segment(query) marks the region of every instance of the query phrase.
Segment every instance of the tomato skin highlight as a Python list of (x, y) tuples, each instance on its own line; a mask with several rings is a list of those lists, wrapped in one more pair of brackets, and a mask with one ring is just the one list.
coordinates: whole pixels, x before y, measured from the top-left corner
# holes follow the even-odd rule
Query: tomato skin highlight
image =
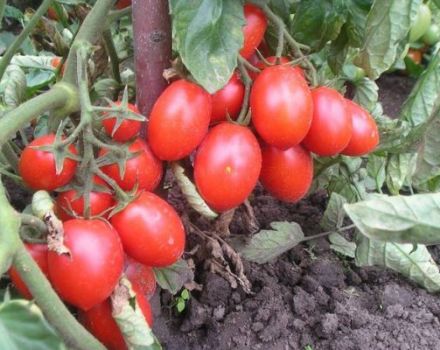
[[(128, 119), (123, 121), (116, 131), (112, 135), (114, 127), (116, 123), (116, 118), (103, 119), (102, 123), (104, 127), (106, 134), (114, 140), (118, 142), (126, 142), (134, 137), (139, 134), (142, 125), (141, 121), (135, 120), (130, 120)], [(139, 110), (135, 105), (128, 103), (128, 109), (133, 112), (139, 114)], [(118, 101), (114, 103), (119, 107), (122, 103)]]
[(111, 217), (110, 221), (119, 234), (126, 253), (139, 262), (148, 266), (157, 267), (161, 267), (170, 265), (176, 262), (181, 256), (183, 252), (185, 244), (185, 231), (181, 220), (174, 208), (165, 201), (153, 193), (147, 192), (143, 192), (123, 210)]
[[(104, 173), (116, 181), (121, 188), (127, 191), (131, 191), (138, 182), (138, 189), (141, 190), (153, 191), (159, 184), (163, 174), (163, 166), (161, 161), (155, 156), (146, 142), (140, 138), (137, 138), (129, 147), (129, 151), (133, 153), (140, 152), (138, 155), (132, 158), (128, 159), (125, 165), (125, 173), (122, 179), (117, 163), (104, 166), (101, 169)], [(104, 156), (107, 150), (100, 150), (99, 156)]]
[(260, 176), (260, 180), (265, 189), (269, 192), (276, 198), (286, 202), (296, 202), (302, 199), (307, 193), (312, 183), (313, 177), (313, 160), (309, 151), (299, 145), (290, 148), (286, 150), (281, 150), (269, 145), (263, 145), (262, 150), (263, 163)]
[(312, 94), (314, 106), (313, 118), (311, 127), (302, 144), (310, 151), (320, 156), (333, 156), (340, 153), (347, 145), (350, 140), (352, 132), (352, 124), (350, 115), (347, 112), (345, 100), (343, 96), (335, 90), (324, 86), (312, 89)]
[(379, 134), (376, 122), (372, 116), (367, 111), (357, 104), (349, 100), (346, 100), (348, 112), (351, 116), (353, 128), (352, 136), (346, 148), (340, 153), (350, 156), (360, 156), (368, 154), (375, 149), (379, 142)]
[(224, 122), (211, 129), (199, 148), (197, 152), (194, 164), (194, 176), (196, 185), (199, 192), (202, 197), (212, 209), (221, 212), (234, 208), (243, 203), (251, 193), (257, 183), (261, 168), (261, 151), (257, 139), (250, 130), (246, 127), (226, 122)]
[(200, 144), (207, 132), (211, 117), (212, 107), (211, 95), (196, 84), (183, 80), (178, 80), (169, 85), (163, 92), (154, 104), (147, 127), (148, 141), (154, 154), (160, 159), (172, 161), (181, 159), (189, 155)]
[(281, 149), (286, 149), (298, 144), (303, 140), (310, 128), (312, 122), (313, 108), (313, 103), (311, 93), (304, 78), (303, 78), (294, 67), (276, 65), (264, 69), (256, 79), (252, 88), (250, 99), (250, 103), (252, 114), (252, 121), (258, 133), (265, 142)]
[(263, 11), (258, 7), (254, 5), (250, 4), (244, 4), (244, 14), (246, 23), (243, 29), (243, 33), (244, 39), (243, 46), (239, 53), (243, 57), (246, 59), (250, 58), (262, 41), (267, 27), (267, 20), (265, 15)]
[(229, 81), (223, 88), (212, 95), (212, 106), (211, 123), (226, 121), (228, 113), (232, 119), (236, 119), (240, 111), (244, 96), (245, 87), (236, 73), (234, 73)]
[(121, 242), (117, 233), (108, 223), (97, 219), (89, 220), (76, 219), (64, 222), (64, 244), (70, 251), (70, 256), (64, 255), (59, 255), (55, 252), (49, 251), (48, 256), (49, 276), (54, 288), (63, 300), (86, 311), (108, 298), (116, 285), (122, 273), (124, 256)]
[(132, 284), (136, 284), (139, 288), (142, 294), (149, 298), (153, 295), (156, 289), (156, 280), (154, 272), (152, 268), (143, 264), (142, 264), (131, 258), (127, 256), (126, 261), (125, 274)]
[[(74, 176), (77, 165), (77, 161), (73, 160), (69, 158), (65, 158), (63, 164), (63, 168), (60, 174), (56, 174), (55, 158), (52, 152), (48, 152), (32, 148), (35, 146), (45, 146), (53, 144), (55, 140), (55, 134), (48, 134), (33, 140), (23, 151), (19, 160), (19, 172), (25, 183), (28, 187), (34, 190), (45, 190), (50, 191), (65, 185), (71, 181)], [(78, 154), (76, 149), (73, 145), (69, 145), (69, 151), (73, 154)]]
[[(37, 264), (43, 273), (48, 277), (48, 251), (47, 244), (32, 244), (24, 243), (25, 247)], [(10, 277), (12, 282), (21, 295), (25, 298), (29, 300), (34, 299), (31, 293), (15, 268), (11, 267), (8, 273)]]

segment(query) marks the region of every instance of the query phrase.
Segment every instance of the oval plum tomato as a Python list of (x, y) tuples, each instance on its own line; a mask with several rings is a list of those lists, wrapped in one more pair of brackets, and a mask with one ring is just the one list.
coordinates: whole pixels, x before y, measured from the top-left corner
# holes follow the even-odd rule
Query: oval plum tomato
[(108, 298), (116, 285), (123, 271), (124, 255), (122, 245), (117, 233), (111, 225), (101, 220), (88, 220), (76, 219), (64, 222), (64, 245), (70, 250), (70, 255), (65, 254), (59, 255), (53, 251), (49, 251), (48, 258), (49, 275), (53, 286), (62, 299), (83, 310), (87, 310)]
[(409, 41), (414, 42), (423, 36), (428, 29), (431, 23), (431, 11), (428, 5), (421, 4), (418, 11), (415, 21), (412, 23), (409, 35)]
[[(261, 70), (263, 70), (270, 66), (276, 65), (276, 56), (269, 56), (271, 57), (266, 57), (265, 59), (269, 65), (267, 64), (263, 61), (259, 61), (255, 66)], [(285, 65), (289, 63), (290, 59), (286, 57), (281, 56), (280, 59), (280, 65)], [(291, 67), (299, 72), (304, 79), (306, 77), (302, 68), (298, 66), (293, 66)], [(255, 80), (259, 73), (255, 72), (249, 71), (249, 74), (252, 80)]]
[(122, 9), (132, 5), (132, 1), (130, 0), (118, 0), (115, 6), (116, 6), (117, 9)]
[[(104, 173), (116, 181), (121, 188), (127, 191), (132, 190), (137, 182), (139, 190), (145, 189), (143, 190), (153, 191), (157, 186), (159, 184), (163, 174), (162, 162), (153, 154), (148, 145), (144, 140), (137, 138), (129, 147), (129, 151), (133, 153), (139, 152), (140, 153), (132, 158), (126, 160), (124, 177), (122, 178), (117, 164), (112, 164), (104, 166), (101, 169)], [(107, 150), (100, 150), (99, 156), (104, 156)]]
[(169, 85), (160, 96), (154, 104), (147, 127), (148, 141), (153, 151), (157, 157), (163, 160), (176, 160), (181, 159), (189, 155), (200, 143), (208, 131), (212, 109), (212, 105), (211, 96), (199, 86), (193, 83), (183, 80), (179, 80)]
[[(139, 134), (142, 125), (141, 121), (135, 120), (126, 119), (122, 121), (118, 128), (114, 131), (115, 126), (117, 121), (116, 117), (112, 118), (104, 119), (102, 123), (107, 134), (114, 140), (118, 142), (127, 142), (135, 136)], [(139, 111), (135, 105), (128, 103), (128, 109), (133, 112), (139, 114)], [(120, 106), (122, 102), (118, 101), (114, 105)]]
[(343, 96), (335, 90), (324, 86), (322, 86), (312, 90), (312, 94), (314, 107), (312, 125), (302, 144), (310, 151), (320, 156), (332, 156), (341, 152), (347, 145), (351, 137), (352, 129), (352, 124), (350, 116), (347, 112), (345, 100)]
[[(48, 250), (46, 244), (24, 244), (27, 250), (38, 265), (42, 272), (48, 277)], [(25, 298), (29, 300), (33, 299), (32, 295), (26, 285), (21, 278), (19, 274), (15, 268), (11, 267), (9, 271), (9, 275), (14, 285), (21, 295)]]
[(252, 56), (256, 49), (262, 41), (267, 27), (267, 20), (265, 15), (263, 11), (258, 7), (249, 3), (244, 6), (244, 15), (246, 24), (243, 28), (243, 32), (244, 40), (243, 46), (239, 53), (243, 57), (247, 59)]
[(125, 274), (132, 284), (135, 283), (137, 284), (142, 294), (149, 298), (154, 294), (156, 287), (156, 280), (154, 272), (152, 268), (143, 264), (142, 264), (131, 258), (127, 257), (126, 261)]
[(196, 185), (199, 192), (202, 197), (211, 208), (219, 212), (223, 212), (238, 206), (246, 200), (256, 185), (261, 169), (261, 151), (257, 139), (247, 127), (225, 122), (212, 128), (200, 146), (197, 152), (194, 164), (194, 176)]
[(212, 95), (212, 106), (211, 123), (223, 121), (227, 120), (227, 115), (234, 119), (237, 117), (240, 111), (243, 100), (245, 87), (238, 76), (235, 72), (229, 81), (223, 88)]
[(274, 197), (287, 202), (297, 202), (305, 196), (311, 185), (313, 177), (313, 160), (310, 153), (300, 145), (295, 146), (286, 150), (281, 150), (269, 145), (262, 146), (262, 155), (263, 159), (260, 180), (262, 184)]
[(351, 139), (347, 146), (341, 153), (350, 156), (359, 156), (367, 154), (375, 149), (379, 142), (379, 132), (375, 121), (371, 115), (367, 111), (357, 104), (349, 100), (346, 100), (347, 109), (350, 116), (351, 116), (353, 128)]
[(143, 192), (124, 209), (111, 217), (110, 221), (119, 234), (126, 253), (139, 262), (148, 266), (157, 267), (161, 267), (170, 265), (176, 262), (181, 256), (183, 252), (185, 244), (185, 234), (183, 224), (175, 210), (165, 201), (153, 193), (147, 192)]
[[(55, 158), (52, 152), (40, 150), (33, 147), (42, 146), (48, 146), (53, 144), (55, 140), (55, 134), (49, 134), (44, 136), (37, 138), (27, 146), (26, 146), (21, 155), (19, 162), (19, 172), (24, 181), (27, 186), (34, 190), (47, 190), (49, 191), (65, 185), (73, 179), (77, 165), (77, 161), (67, 158), (64, 159), (62, 170), (59, 174), (56, 174)], [(78, 154), (76, 149), (73, 145), (69, 145), (69, 151), (73, 154)]]
[[(56, 200), (56, 212), (58, 216), (62, 221), (65, 221), (76, 218), (69, 214), (69, 210), (78, 216), (84, 216), (84, 211), (85, 201), (84, 196), (78, 196), (78, 192), (74, 189), (67, 191), (59, 194)], [(114, 205), (114, 200), (112, 194), (107, 192), (93, 191), (90, 194), (90, 216), (100, 216), (107, 213), (105, 212)], [(94, 183), (97, 185), (106, 186), (106, 184), (103, 180), (96, 176), (94, 176)]]
[(313, 109), (313, 103), (310, 91), (305, 80), (294, 67), (282, 66), (279, 65), (266, 68), (261, 72), (255, 81), (251, 92), (250, 103), (252, 114), (252, 121), (258, 133), (266, 143), (282, 149), (287, 149), (300, 143), (304, 138), (309, 130), (312, 121)]
[(412, 60), (415, 64), (421, 64), (422, 58), (422, 52), (419, 50), (413, 49), (409, 49), (407, 55), (408, 58)]

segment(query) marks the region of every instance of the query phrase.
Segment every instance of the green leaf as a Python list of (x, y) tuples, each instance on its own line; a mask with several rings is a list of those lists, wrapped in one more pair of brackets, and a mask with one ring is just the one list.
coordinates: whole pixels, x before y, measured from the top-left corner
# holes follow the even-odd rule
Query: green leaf
[(351, 258), (355, 258), (356, 244), (353, 242), (351, 242), (346, 239), (340, 234), (336, 232), (333, 233), (329, 235), (330, 247), (333, 250), (341, 254)]
[(285, 23), (288, 24), (291, 20), (290, 14), (293, 12), (292, 10), (295, 0), (270, 0), (270, 6), (273, 12), (282, 18)]
[(373, 240), (359, 234), (359, 239), (357, 243), (356, 256), (356, 264), (359, 266), (379, 266), (389, 268), (403, 275), (421, 286), (430, 292), (436, 292), (440, 290), (440, 274), (438, 268), (427, 249), (424, 245), (417, 245), (415, 250), (413, 244), (401, 244), (390, 242), (386, 242)]
[(324, 213), (320, 223), (321, 227), (326, 230), (333, 230), (342, 226), (345, 216), (345, 212), (342, 206), (348, 201), (344, 197), (335, 192), (333, 192), (330, 197), (327, 207)]
[(222, 88), (230, 79), (237, 64), (238, 53), (243, 44), (243, 37), (242, 26), (245, 24), (242, 3), (236, 0), (195, 0), (191, 1), (181, 0), (170, 0), (172, 19), (172, 29), (177, 51), (179, 52), (183, 62), (197, 82), (203, 86), (209, 93), (213, 93)]
[(168, 267), (164, 268), (153, 268), (155, 274), (156, 280), (160, 287), (169, 291), (174, 295), (184, 286), (184, 284), (192, 281), (194, 277), (193, 272), (189, 267), (185, 260), (181, 259), (174, 264)]
[(368, 161), (366, 169), (369, 176), (374, 180), (376, 186), (377, 192), (378, 190), (380, 193), (386, 178), (386, 174), (385, 170), (386, 166), (386, 161), (387, 161), (386, 157), (382, 157), (373, 154), (368, 157)]
[(21, 68), (14, 65), (10, 65), (7, 69), (4, 77), (2, 80), (0, 89), (3, 90), (4, 88), (4, 101), (7, 106), (12, 107), (17, 107), (20, 103), (24, 101), (26, 90), (26, 78), (25, 74)]
[(328, 57), (328, 63), (330, 67), (335, 74), (338, 74), (341, 70), (344, 64), (348, 51), (348, 46), (347, 44), (349, 40), (345, 29), (345, 24), (337, 38), (337, 39), (332, 42), (330, 46), (330, 51)]
[(247, 260), (262, 264), (274, 259), (299, 244), (304, 239), (304, 235), (301, 228), (296, 222), (273, 222), (270, 224), (273, 230), (262, 230), (253, 236), (248, 245), (241, 251), (241, 255)]
[(16, 299), (11, 301), (0, 303), (0, 349), (14, 350), (33, 349), (31, 350), (66, 349), (62, 341), (44, 318), (40, 309), (33, 303), (23, 300)]
[(5, 8), (4, 13), (4, 17), (12, 18), (18, 21), (21, 21), (23, 18), (24, 17), (22, 12), (14, 6), (6, 5)]
[(189, 300), (190, 296), (188, 289), (184, 289), (181, 294), (181, 298), (184, 300)]
[(378, 87), (375, 81), (368, 78), (363, 78), (356, 83), (356, 87), (355, 94), (353, 98), (354, 101), (359, 104), (367, 110), (371, 112), (375, 109), (378, 102)]
[(388, 162), (386, 168), (386, 183), (389, 190), (391, 194), (398, 195), (401, 189), (405, 182), (411, 175), (413, 171), (415, 164), (415, 155), (411, 153), (404, 153), (400, 154), (393, 154), (389, 156)]
[(397, 196), (375, 195), (372, 199), (352, 204), (344, 204), (344, 210), (362, 234), (370, 238), (383, 241), (390, 241), (399, 243), (432, 244), (440, 244), (440, 193), (432, 193), (428, 194), (421, 194), (409, 196)]
[(391, 0), (385, 1), (379, 0), (375, 0), (371, 9), (368, 15), (365, 31), (364, 43), (355, 62), (358, 66), (362, 67), (370, 78), (375, 80), (385, 71), (391, 67), (396, 59), (399, 44), (408, 34), (410, 26), (417, 13), (421, 0)]
[(365, 29), (367, 17), (372, 3), (372, 1), (368, 0), (349, 0), (348, 11), (349, 14), (348, 19), (346, 26), (346, 29), (349, 40), (350, 46), (355, 47), (362, 47)]

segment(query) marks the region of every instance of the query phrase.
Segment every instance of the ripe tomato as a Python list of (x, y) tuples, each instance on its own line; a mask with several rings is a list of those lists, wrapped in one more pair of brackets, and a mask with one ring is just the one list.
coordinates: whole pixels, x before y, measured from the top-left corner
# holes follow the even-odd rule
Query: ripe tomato
[(341, 153), (345, 155), (354, 156), (359, 156), (367, 154), (375, 149), (379, 142), (379, 132), (375, 121), (371, 115), (367, 111), (357, 104), (349, 100), (346, 100), (346, 104), (348, 113), (351, 117), (353, 127), (352, 136), (347, 146)]
[[(269, 56), (271, 57), (266, 57), (265, 60), (271, 65), (267, 65), (264, 61), (258, 61), (255, 66), (261, 70), (263, 70), (270, 66), (276, 65), (276, 56)], [(285, 65), (289, 63), (290, 59), (284, 56), (280, 57), (280, 65)], [(292, 66), (292, 68), (293, 68), (305, 78), (305, 76), (304, 72), (301, 67), (297, 66)], [(249, 74), (252, 80), (255, 80), (259, 73), (251, 71), (249, 71)]]
[(202, 197), (212, 209), (221, 212), (234, 208), (244, 202), (253, 190), (258, 180), (261, 168), (261, 151), (257, 140), (250, 130), (246, 127), (226, 122), (224, 122), (212, 128), (200, 146), (197, 152), (194, 165), (194, 176), (196, 185), (199, 192)]
[(117, 9), (122, 9), (132, 5), (132, 1), (130, 0), (118, 0), (115, 6), (116, 6)]
[(352, 124), (350, 116), (347, 112), (345, 100), (343, 96), (335, 90), (324, 86), (312, 90), (314, 108), (312, 124), (310, 129), (302, 144), (309, 150), (320, 156), (332, 156), (341, 152), (347, 145), (351, 137), (352, 129)]
[[(48, 252), (46, 244), (24, 244), (27, 250), (38, 265), (43, 273), (48, 277), (48, 261), (47, 256)], [(9, 271), (9, 275), (12, 281), (16, 288), (23, 297), (29, 300), (33, 298), (31, 293), (21, 278), (19, 274), (15, 269), (16, 268), (11, 267)]]
[(262, 184), (274, 197), (287, 202), (297, 202), (305, 196), (311, 185), (313, 177), (313, 160), (310, 153), (300, 145), (295, 146), (286, 150), (281, 150), (269, 145), (262, 146), (262, 155), (263, 159), (260, 180)]
[(180, 80), (173, 83), (167, 87), (157, 100), (153, 107), (147, 127), (148, 141), (153, 151), (157, 157), (163, 160), (176, 160), (181, 159), (189, 155), (200, 143), (208, 131), (211, 116), (212, 106), (211, 96), (199, 86), (193, 83), (184, 80)]
[(126, 260), (125, 274), (132, 284), (137, 284), (142, 294), (149, 298), (154, 294), (156, 287), (156, 280), (154, 272), (152, 268), (140, 263), (133, 259), (128, 256)]
[[(127, 119), (123, 121), (114, 132), (114, 129), (117, 119), (116, 117), (112, 118), (104, 119), (102, 123), (107, 134), (112, 137), (112, 139), (118, 142), (127, 142), (135, 136), (139, 134), (142, 125), (141, 121)], [(139, 114), (139, 111), (135, 105), (128, 103), (128, 109), (133, 112)], [(119, 107), (122, 103), (118, 101), (114, 103)]]
[(256, 49), (262, 41), (267, 27), (267, 20), (265, 15), (263, 11), (258, 7), (249, 3), (244, 6), (244, 14), (246, 23), (243, 28), (243, 32), (244, 40), (243, 46), (239, 53), (246, 59), (252, 56)]
[(415, 64), (421, 64), (422, 58), (422, 52), (419, 50), (413, 49), (409, 49), (407, 55)]
[(148, 192), (143, 192), (123, 210), (113, 216), (110, 220), (112, 224), (119, 234), (126, 253), (139, 262), (148, 266), (159, 267), (167, 266), (174, 263), (179, 259), (183, 252), (185, 244), (185, 234), (183, 225), (176, 211), (164, 200), (152, 193)]
[(48, 256), (49, 275), (54, 288), (63, 300), (83, 310), (88, 310), (108, 298), (120, 278), (123, 268), (124, 255), (121, 242), (116, 231), (107, 223), (98, 219), (90, 220), (75, 219), (64, 222), (64, 244), (70, 251), (70, 255), (59, 255), (53, 251), (49, 251)]
[[(50, 63), (53, 68), (58, 69), (59, 66), (61, 65), (62, 59), (61, 57), (57, 57), (57, 56), (52, 58)], [(62, 76), (64, 73), (65, 68), (64, 63), (61, 67), (60, 72)]]
[(431, 23), (431, 12), (430, 7), (424, 4), (421, 4), (418, 11), (417, 16), (414, 22), (411, 26), (409, 37), (409, 42), (414, 42), (423, 36), (428, 29)]
[(303, 140), (309, 130), (312, 121), (313, 109), (313, 103), (310, 91), (305, 80), (294, 67), (282, 66), (279, 65), (266, 68), (259, 75), (255, 81), (251, 92), (250, 103), (252, 114), (252, 121), (258, 133), (266, 143), (282, 149), (286, 149), (298, 144)]
[[(148, 145), (144, 140), (137, 138), (129, 147), (129, 151), (133, 153), (140, 152), (140, 153), (132, 158), (128, 159), (125, 165), (125, 173), (122, 179), (117, 163), (104, 166), (101, 169), (104, 173), (116, 181), (121, 188), (127, 191), (132, 190), (137, 182), (139, 191), (143, 189), (150, 191), (153, 191), (160, 182), (163, 172), (162, 162), (153, 154)], [(104, 156), (107, 150), (100, 150), (99, 156)]]
[(47, 13), (48, 18), (55, 21), (58, 21), (59, 19), (58, 15), (55, 9), (56, 8), (50, 7), (49, 6)]
[(211, 123), (223, 121), (227, 119), (227, 115), (234, 119), (237, 117), (240, 111), (243, 100), (245, 87), (238, 76), (235, 72), (230, 80), (223, 88), (212, 95), (212, 106)]
[[(19, 172), (24, 181), (27, 186), (34, 190), (47, 190), (49, 191), (65, 185), (73, 179), (77, 165), (77, 161), (67, 158), (64, 159), (62, 171), (58, 174), (56, 174), (55, 158), (53, 153), (32, 148), (38, 146), (47, 146), (53, 144), (55, 138), (55, 134), (50, 134), (38, 138), (31, 142), (22, 152), (19, 162)], [(76, 149), (73, 145), (69, 145), (69, 151), (73, 154), (78, 154)]]
[[(84, 196), (78, 196), (78, 192), (73, 189), (59, 194), (56, 200), (56, 213), (63, 222), (75, 218), (69, 214), (69, 211), (73, 211), (77, 216), (84, 216), (84, 211), (85, 201)], [(92, 191), (90, 194), (90, 216), (100, 216), (108, 209), (114, 205), (114, 200), (112, 194), (106, 192)], [(97, 185), (106, 186), (106, 184), (103, 180), (96, 176), (94, 176), (94, 183)], [(107, 212), (103, 215), (106, 216)]]

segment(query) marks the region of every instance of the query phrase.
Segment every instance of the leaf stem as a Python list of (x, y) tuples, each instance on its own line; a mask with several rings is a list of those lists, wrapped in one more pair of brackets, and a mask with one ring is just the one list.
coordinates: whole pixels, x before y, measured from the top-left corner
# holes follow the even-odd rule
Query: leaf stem
[(305, 237), (300, 241), (303, 242), (313, 240), (327, 236), (335, 232), (342, 232), (353, 229), (357, 226), (353, 224), (352, 224), (333, 230), (324, 232), (314, 235)]

